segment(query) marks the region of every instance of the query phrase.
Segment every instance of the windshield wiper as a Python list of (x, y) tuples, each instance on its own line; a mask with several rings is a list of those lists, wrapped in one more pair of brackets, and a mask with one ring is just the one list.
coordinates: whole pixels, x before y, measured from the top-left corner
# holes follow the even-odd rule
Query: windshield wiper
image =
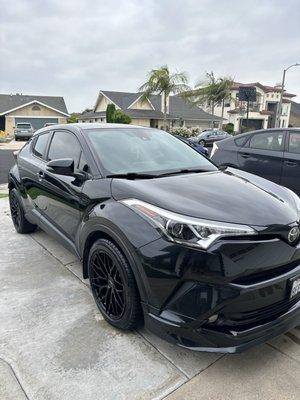
[(175, 171), (165, 173), (158, 175), (158, 177), (162, 177), (167, 176), (178, 174), (192, 173), (207, 172), (211, 171), (213, 170), (203, 169), (183, 169)]
[(142, 173), (129, 172), (129, 173), (118, 174), (114, 174), (106, 175), (107, 178), (116, 178), (133, 180), (136, 179), (146, 179), (157, 178), (159, 175), (150, 174)]

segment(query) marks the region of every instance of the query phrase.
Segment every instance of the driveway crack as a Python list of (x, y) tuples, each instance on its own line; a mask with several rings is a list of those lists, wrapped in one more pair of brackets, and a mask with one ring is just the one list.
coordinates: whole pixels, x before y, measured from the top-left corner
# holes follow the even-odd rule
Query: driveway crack
[(0, 360), (5, 364), (8, 366), (17, 382), (21, 389), (24, 395), (27, 400), (31, 400), (30, 399), (26, 392), (17, 375), (10, 363), (6, 360), (1, 357), (0, 356)]

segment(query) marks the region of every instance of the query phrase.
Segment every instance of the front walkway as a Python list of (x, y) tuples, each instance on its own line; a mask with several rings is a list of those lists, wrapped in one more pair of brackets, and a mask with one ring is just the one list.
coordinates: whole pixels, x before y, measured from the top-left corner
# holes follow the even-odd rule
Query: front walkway
[(103, 320), (94, 303), (87, 282), (81, 278), (81, 266), (76, 258), (40, 230), (31, 235), (19, 235), (14, 231), (9, 215), (8, 202), (5, 198), (0, 201), (0, 400), (73, 400), (166, 399), (240, 400), (277, 399), (298, 400), (300, 393), (300, 331), (297, 329), (270, 342), (239, 355), (227, 355), (190, 352), (171, 345), (144, 331), (132, 333), (123, 333), (112, 328)]

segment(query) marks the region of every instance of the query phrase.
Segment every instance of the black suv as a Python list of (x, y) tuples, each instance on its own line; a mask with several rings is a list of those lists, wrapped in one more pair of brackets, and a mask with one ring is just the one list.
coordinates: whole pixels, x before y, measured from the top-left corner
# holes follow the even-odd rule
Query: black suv
[(166, 132), (155, 129), (113, 124), (76, 124), (42, 128), (19, 152), (16, 165), (11, 169), (9, 176), (9, 195), (12, 219), (18, 233), (32, 232), (38, 226), (55, 237), (82, 260), (84, 278), (89, 278), (95, 301), (105, 319), (119, 329), (133, 329), (143, 322), (151, 330), (171, 342), (196, 350), (231, 352), (239, 351), (289, 330), (300, 323), (300, 234), (299, 230), (300, 200), (293, 192), (256, 176), (232, 169), (220, 170), (204, 156)]

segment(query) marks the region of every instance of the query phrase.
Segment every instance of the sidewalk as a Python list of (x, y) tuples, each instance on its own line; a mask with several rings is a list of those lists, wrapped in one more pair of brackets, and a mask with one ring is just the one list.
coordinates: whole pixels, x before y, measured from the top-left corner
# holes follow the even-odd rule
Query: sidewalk
[(76, 258), (43, 232), (38, 231), (30, 235), (19, 235), (14, 231), (9, 215), (8, 198), (0, 199), (0, 400), (103, 400), (136, 399), (259, 400), (298, 400), (300, 392), (300, 330), (296, 329), (264, 345), (252, 349), (240, 355), (227, 355), (191, 352), (169, 344), (142, 329), (138, 332), (129, 333), (117, 331), (105, 322), (95, 306), (87, 280), (82, 279), (81, 266)]

